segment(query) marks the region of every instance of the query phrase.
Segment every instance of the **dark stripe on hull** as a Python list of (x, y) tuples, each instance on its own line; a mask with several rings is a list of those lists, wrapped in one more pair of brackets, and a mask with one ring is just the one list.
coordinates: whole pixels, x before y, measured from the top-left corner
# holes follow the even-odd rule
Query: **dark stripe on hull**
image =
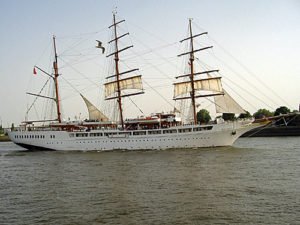
[(42, 147), (32, 145), (19, 143), (14, 143), (16, 144), (31, 151), (54, 151), (54, 149), (53, 149)]

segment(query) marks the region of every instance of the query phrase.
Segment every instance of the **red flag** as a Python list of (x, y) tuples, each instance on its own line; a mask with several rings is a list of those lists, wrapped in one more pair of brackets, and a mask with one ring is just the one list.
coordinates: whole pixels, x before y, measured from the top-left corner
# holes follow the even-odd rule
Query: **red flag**
[(36, 75), (37, 73), (35, 66), (33, 69), (33, 74)]

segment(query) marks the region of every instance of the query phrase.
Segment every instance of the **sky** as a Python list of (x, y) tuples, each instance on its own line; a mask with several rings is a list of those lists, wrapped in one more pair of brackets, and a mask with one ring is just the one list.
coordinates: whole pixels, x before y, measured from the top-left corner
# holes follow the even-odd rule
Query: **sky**
[[(48, 77), (39, 72), (35, 77), (32, 72), (33, 66), (37, 65), (47, 71), (51, 72), (50, 60), (52, 35), (56, 36), (58, 50), (61, 78), (60, 88), (64, 118), (86, 118), (87, 111), (78, 93), (82, 93), (96, 105), (105, 111), (110, 110), (112, 106), (104, 106), (102, 86), (108, 73), (107, 58), (97, 52), (95, 40), (101, 40), (106, 48), (110, 37), (108, 26), (112, 23), (112, 12), (117, 10), (117, 18), (126, 20), (120, 32), (129, 32), (131, 36), (120, 43), (134, 45), (134, 49), (123, 57), (129, 61), (127, 65), (131, 68), (138, 67), (145, 81), (144, 86), (146, 94), (124, 101), (125, 117), (132, 117), (143, 113), (148, 114), (158, 111), (170, 111), (174, 106), (172, 85), (174, 78), (182, 73), (181, 63), (176, 56), (184, 50), (179, 41), (187, 36), (188, 18), (193, 18), (194, 32), (208, 31), (208, 36), (196, 41), (198, 45), (203, 40), (203, 46), (214, 45), (213, 49), (205, 53), (199, 55), (199, 61), (203, 60), (213, 68), (219, 69), (226, 89), (245, 109), (252, 113), (261, 108), (265, 108), (271, 111), (282, 105), (292, 109), (298, 109), (300, 101), (300, 1), (296, 0), (188, 0), (184, 1), (174, 0), (154, 0), (150, 1), (132, 0), (45, 0), (41, 1), (31, 0), (0, 0), (0, 26), (1, 30), (0, 41), (0, 122), (4, 126), (16, 125), (25, 119), (25, 115), (34, 98), (27, 96), (26, 92), (37, 93)], [(75, 63), (80, 54), (86, 61), (91, 58), (92, 63)], [(31, 120), (40, 108), (34, 106)], [(204, 107), (206, 103), (199, 102)]]

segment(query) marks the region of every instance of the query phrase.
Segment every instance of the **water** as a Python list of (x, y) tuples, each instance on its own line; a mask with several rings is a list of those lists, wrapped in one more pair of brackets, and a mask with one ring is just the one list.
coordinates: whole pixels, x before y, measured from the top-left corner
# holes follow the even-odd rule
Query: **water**
[(25, 152), (11, 143), (0, 143), (0, 225), (37, 224), (137, 224), (300, 224), (300, 137), (292, 138), (247, 138), (239, 139), (233, 147), (213, 148), (208, 149), (124, 152)]

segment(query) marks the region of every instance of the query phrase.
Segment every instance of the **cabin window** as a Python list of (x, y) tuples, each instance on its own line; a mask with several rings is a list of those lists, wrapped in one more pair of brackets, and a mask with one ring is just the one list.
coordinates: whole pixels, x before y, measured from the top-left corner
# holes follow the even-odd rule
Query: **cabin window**
[(91, 137), (102, 136), (102, 133), (90, 133), (90, 135)]
[(87, 137), (88, 135), (88, 133), (76, 133), (76, 137)]
[(207, 130), (211, 130), (212, 128), (212, 126), (207, 126), (203, 127), (199, 127), (192, 129), (195, 131)]
[(190, 132), (193, 130), (190, 128), (186, 128), (184, 129), (180, 129), (178, 130), (180, 134), (181, 133)]
[(105, 136), (113, 136), (119, 134), (114, 132), (112, 133), (105, 133)]
[(152, 130), (147, 132), (149, 133), (147, 134), (151, 134), (149, 135), (154, 134), (161, 134), (161, 130)]
[(120, 132), (117, 134), (121, 135), (125, 135), (127, 136), (131, 135), (131, 132)]
[(210, 126), (207, 126), (202, 128), (205, 130), (210, 130), (214, 127)]
[(134, 130), (133, 135), (146, 135), (146, 131), (135, 131)]
[(164, 135), (165, 134), (172, 133), (177, 133), (177, 130), (163, 130)]
[(201, 131), (202, 129), (202, 127), (198, 127), (193, 129), (195, 131)]

